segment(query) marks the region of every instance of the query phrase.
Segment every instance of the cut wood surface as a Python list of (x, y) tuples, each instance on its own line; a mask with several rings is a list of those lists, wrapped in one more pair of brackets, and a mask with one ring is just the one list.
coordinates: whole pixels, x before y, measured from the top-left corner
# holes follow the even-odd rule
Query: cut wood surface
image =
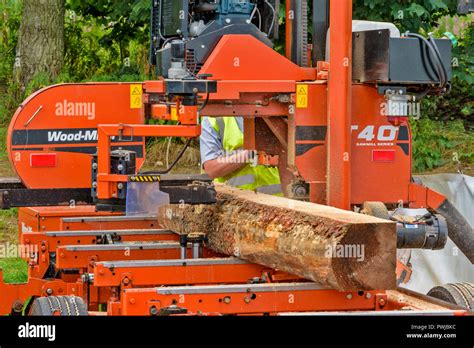
[(286, 272), (315, 282), (325, 288), (340, 290), (372, 290), (396, 288), (396, 225), (392, 222), (331, 207), (239, 190), (222, 185), (216, 185), (218, 201), (215, 205), (171, 205), (160, 208), (158, 215), (163, 226), (182, 234), (197, 232), (205, 232), (208, 237), (208, 246), (215, 251)]

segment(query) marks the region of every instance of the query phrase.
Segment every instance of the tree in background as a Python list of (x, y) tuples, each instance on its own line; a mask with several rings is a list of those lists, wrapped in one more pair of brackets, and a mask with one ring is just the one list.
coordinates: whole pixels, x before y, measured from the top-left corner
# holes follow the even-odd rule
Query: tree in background
[(21, 2), (16, 0), (0, 0), (0, 89), (8, 83), (12, 73), (17, 42), (18, 31), (21, 19)]
[(59, 75), (63, 66), (64, 58), (64, 19), (65, 11), (64, 0), (24, 0), (21, 24), (19, 32), (18, 41), (14, 66), (14, 80), (21, 88), (23, 92), (26, 89), (29, 83), (39, 75), (43, 75), (52, 81)]
[(139, 78), (143, 79), (147, 78), (149, 71), (148, 67), (149, 29), (151, 6), (151, 0), (136, 0), (132, 1), (114, 0), (66, 0), (66, 46), (65, 71), (74, 82), (78, 79), (85, 80), (135, 80)]

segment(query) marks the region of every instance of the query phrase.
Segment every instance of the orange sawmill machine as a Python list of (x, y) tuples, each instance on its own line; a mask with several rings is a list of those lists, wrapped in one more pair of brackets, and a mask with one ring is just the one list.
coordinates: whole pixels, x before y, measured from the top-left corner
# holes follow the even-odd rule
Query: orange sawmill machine
[[(289, 313), (353, 312), (377, 314), (416, 313), (468, 314), (466, 309), (402, 289), (339, 292), (276, 270), (215, 253), (206, 246), (205, 231), (195, 231), (185, 236), (162, 228), (156, 216), (126, 214), (132, 186), (159, 188), (175, 204), (214, 204), (217, 196), (211, 180), (203, 175), (168, 175), (173, 166), (162, 172), (142, 171), (146, 156), (145, 140), (150, 137), (179, 137), (189, 139), (180, 156), (201, 131), (200, 117), (244, 116), (245, 149), (257, 151), (260, 162), (279, 166), (290, 198), (351, 210), (355, 209), (388, 219), (415, 211), (414, 219), (396, 221), (398, 248), (443, 249), (448, 234), (472, 261), (472, 243), (463, 235), (466, 222), (444, 196), (412, 181), (412, 144), (408, 108), (425, 95), (446, 93), (449, 89), (451, 52), (451, 41), (401, 33), (390, 23), (352, 21), (352, 1), (313, 0), (311, 13), (307, 1), (286, 0), (286, 57), (272, 49), (279, 34), (279, 0), (223, 0), (219, 1), (153, 0), (151, 30), (151, 60), (161, 78), (141, 83), (86, 83), (57, 85), (42, 89), (25, 100), (12, 119), (8, 135), (8, 154), (19, 179), (1, 182), (0, 205), (6, 209), (19, 206), (19, 236), (29, 274), (26, 284), (6, 284), (0, 280), (0, 315), (28, 315), (273, 315)], [(408, 263), (399, 260), (398, 281), (405, 282), (411, 271)]]

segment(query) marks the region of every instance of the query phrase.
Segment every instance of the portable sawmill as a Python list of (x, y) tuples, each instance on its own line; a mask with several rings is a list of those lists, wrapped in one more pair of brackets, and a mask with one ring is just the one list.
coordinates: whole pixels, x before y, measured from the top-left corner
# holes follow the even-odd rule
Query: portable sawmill
[[(245, 149), (256, 151), (261, 164), (279, 166), (292, 200), (301, 201), (303, 207), (331, 206), (343, 216), (357, 212), (375, 216), (370, 222), (387, 224), (393, 231), (393, 250), (409, 248), (442, 249), (449, 235), (469, 259), (473, 260), (472, 229), (444, 196), (412, 180), (412, 141), (408, 109), (424, 96), (449, 92), (451, 75), (451, 40), (401, 33), (393, 24), (352, 20), (351, 1), (313, 0), (311, 14), (307, 1), (286, 0), (286, 56), (272, 49), (280, 33), (279, 0), (153, 0), (152, 5), (151, 40), (151, 62), (156, 67), (158, 79), (136, 83), (85, 83), (56, 85), (42, 89), (25, 100), (12, 118), (7, 141), (9, 159), (20, 180), (1, 182), (0, 205), (4, 209), (19, 207), (19, 241), (27, 250), (29, 276), (26, 284), (0, 284), (0, 315), (29, 315), (183, 315), (268, 314), (360, 311), (383, 314), (396, 312), (466, 314), (466, 309), (401, 289), (334, 289), (278, 269), (219, 252), (209, 246), (205, 230), (179, 231), (166, 228), (155, 216), (126, 215), (129, 187), (153, 185), (168, 194), (172, 205), (213, 207), (219, 199), (217, 188), (206, 175), (168, 175), (172, 168), (162, 172), (143, 172), (146, 155), (145, 140), (150, 137), (179, 137), (191, 140), (201, 135), (200, 117), (244, 116)], [(393, 258), (393, 276), (399, 284), (407, 280), (411, 270), (406, 260)], [(163, 125), (152, 125), (150, 120), (168, 121)]]

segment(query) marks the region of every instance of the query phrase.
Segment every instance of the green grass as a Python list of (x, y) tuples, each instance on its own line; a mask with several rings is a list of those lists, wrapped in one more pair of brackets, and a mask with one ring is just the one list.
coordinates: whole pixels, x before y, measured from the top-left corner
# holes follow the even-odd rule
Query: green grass
[(3, 275), (5, 283), (23, 283), (27, 282), (28, 278), (27, 273), (28, 275), (28, 267), (27, 262), (21, 259), (0, 259), (0, 268), (3, 269)]
[(413, 168), (416, 173), (443, 172), (449, 172), (453, 173), (462, 170), (465, 174), (472, 175), (474, 172), (474, 131), (466, 129), (462, 121), (456, 120), (448, 122), (437, 121), (427, 118), (422, 119), (411, 122), (411, 127), (413, 131), (413, 145), (414, 149), (413, 158), (414, 164)]
[(9, 161), (8, 156), (6, 153), (2, 152), (1, 154), (0, 152), (0, 177), (15, 177), (15, 175), (10, 165)]
[(10, 164), (6, 150), (6, 139), (8, 128), (6, 127), (0, 127), (0, 177), (10, 177), (14, 176), (14, 174)]
[[(17, 221), (18, 209), (12, 209), (10, 210), (0, 210), (0, 245), (7, 246), (7, 244), (14, 245), (18, 245), (18, 230)], [(27, 281), (27, 277), (28, 267), (26, 262), (21, 259), (0, 259), (0, 268), (2, 268), (5, 274), (3, 274), (5, 282), (10, 283), (22, 283)]]
[(18, 243), (18, 209), (11, 209), (9, 210), (0, 210), (0, 243), (4, 243), (8, 242), (13, 243)]

